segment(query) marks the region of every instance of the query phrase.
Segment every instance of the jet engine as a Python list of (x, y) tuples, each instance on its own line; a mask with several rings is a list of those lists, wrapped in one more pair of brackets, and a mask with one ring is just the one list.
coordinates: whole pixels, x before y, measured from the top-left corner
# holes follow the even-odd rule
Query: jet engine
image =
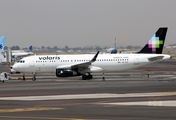
[(68, 69), (58, 69), (60, 68), (56, 69), (55, 73), (57, 77), (66, 77), (75, 76), (79, 76), (78, 72)]

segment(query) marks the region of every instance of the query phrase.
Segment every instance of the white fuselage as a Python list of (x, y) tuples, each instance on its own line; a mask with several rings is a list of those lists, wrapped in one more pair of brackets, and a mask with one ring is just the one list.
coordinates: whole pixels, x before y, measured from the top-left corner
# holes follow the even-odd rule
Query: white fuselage
[[(155, 62), (163, 60), (170, 59), (170, 55), (160, 54), (99, 54), (95, 62), (94, 62), (90, 65), (89, 65), (87, 69), (83, 68), (83, 69), (79, 68), (81, 73), (81, 69), (83, 72), (99, 72), (104, 71), (102, 72), (111, 71), (117, 71), (135, 68), (139, 67)], [(44, 72), (53, 72), (57, 69), (55, 68), (67, 68), (72, 65), (84, 63), (90, 61), (94, 55), (92, 54), (86, 54), (82, 55), (39, 55), (34, 56), (26, 57), (22, 59), (17, 63), (16, 62), (13, 66), (13, 69), (19, 72), (31, 72), (35, 73)], [(157, 57), (159, 56), (163, 56), (163, 58), (159, 60), (154, 61), (150, 61), (149, 58)]]

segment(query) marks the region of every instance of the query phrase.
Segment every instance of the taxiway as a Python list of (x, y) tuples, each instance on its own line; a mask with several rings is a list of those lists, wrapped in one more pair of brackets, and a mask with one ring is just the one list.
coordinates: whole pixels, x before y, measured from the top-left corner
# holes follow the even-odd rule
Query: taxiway
[[(81, 77), (57, 78), (51, 74), (46, 75), (42, 74), (37, 76), (39, 78), (35, 81), (30, 80), (22, 81), (17, 79), (6, 81), (0, 84), (0, 119), (7, 120), (22, 120), (26, 119), (39, 120), (107, 120), (114, 120), (118, 119), (125, 120), (140, 119), (171, 120), (175, 120), (176, 116), (175, 112), (176, 108), (176, 76), (175, 72), (176, 68), (175, 66), (176, 62), (174, 60), (167, 62), (163, 62), (144, 67), (139, 69), (119, 72), (115, 73), (109, 73), (105, 74), (106, 81), (101, 81), (101, 74), (98, 73), (94, 74), (94, 79), (86, 81), (87, 80), (81, 80)], [(150, 78), (147, 79), (146, 70), (150, 69), (151, 73)], [(17, 78), (21, 78), (21, 75), (12, 75), (11, 77)], [(30, 78), (30, 74), (26, 76)]]

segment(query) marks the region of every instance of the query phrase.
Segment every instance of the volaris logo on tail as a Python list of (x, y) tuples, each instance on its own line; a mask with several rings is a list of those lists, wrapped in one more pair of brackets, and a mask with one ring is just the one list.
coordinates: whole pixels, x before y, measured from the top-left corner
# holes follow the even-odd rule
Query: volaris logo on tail
[(159, 40), (159, 38), (158, 36), (157, 38), (155, 33), (150, 40), (148, 42), (148, 48), (151, 48), (152, 50), (152, 52), (156, 52), (156, 48), (160, 48), (160, 45), (163, 44), (163, 40)]

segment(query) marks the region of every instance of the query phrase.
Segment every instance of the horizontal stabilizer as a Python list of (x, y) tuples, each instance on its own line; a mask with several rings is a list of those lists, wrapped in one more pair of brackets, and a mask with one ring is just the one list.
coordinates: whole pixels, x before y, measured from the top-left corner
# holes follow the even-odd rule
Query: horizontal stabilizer
[(161, 60), (165, 57), (163, 56), (158, 56), (156, 57), (152, 57), (147, 59), (152, 62), (155, 61)]

